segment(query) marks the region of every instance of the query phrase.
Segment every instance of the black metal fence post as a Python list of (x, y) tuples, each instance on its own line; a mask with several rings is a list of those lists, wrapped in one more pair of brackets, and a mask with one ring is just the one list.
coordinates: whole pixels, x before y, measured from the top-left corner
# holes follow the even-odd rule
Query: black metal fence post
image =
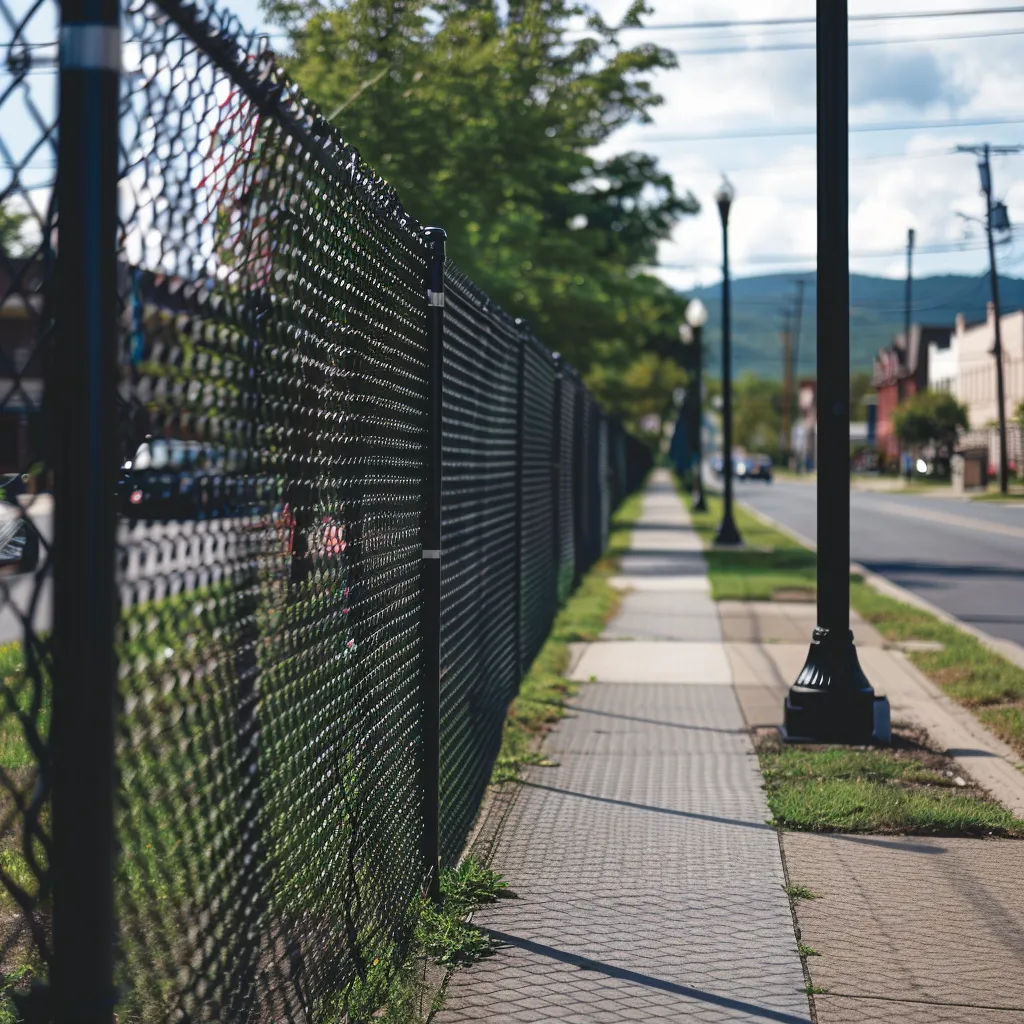
[(553, 406), (551, 449), (551, 471), (553, 518), (552, 527), (552, 556), (555, 569), (554, 578), (555, 597), (554, 606), (556, 611), (560, 603), (561, 587), (561, 476), (563, 469), (561, 462), (562, 443), (563, 359), (557, 352), (552, 355), (555, 369), (554, 408)]
[(521, 680), (525, 674), (523, 622), (524, 577), (523, 538), (525, 440), (525, 379), (527, 336), (528, 326), (524, 320), (517, 318), (516, 323), (520, 330), (517, 371), (516, 441), (514, 538), (515, 548), (515, 579), (516, 583), (515, 610), (516, 663), (517, 680)]
[(65, 0), (62, 6), (60, 49), (60, 123), (57, 183), (59, 235), (55, 312), (56, 346), (51, 381), (54, 416), (51, 455), (55, 485), (52, 766), (53, 774), (53, 930), (52, 1003), (55, 1024), (110, 1024), (114, 1013), (114, 841), (115, 649), (116, 431), (118, 110), (120, 55), (119, 5), (117, 0)]
[(436, 902), (440, 902), (440, 727), (442, 495), (443, 379), (445, 230), (433, 227), (425, 229), (428, 246), (428, 262), (426, 286), (428, 337), (428, 410), (425, 495), (421, 524), (423, 608), (423, 649), (421, 687), (423, 702), (423, 801), (424, 811), (423, 856), (429, 895)]

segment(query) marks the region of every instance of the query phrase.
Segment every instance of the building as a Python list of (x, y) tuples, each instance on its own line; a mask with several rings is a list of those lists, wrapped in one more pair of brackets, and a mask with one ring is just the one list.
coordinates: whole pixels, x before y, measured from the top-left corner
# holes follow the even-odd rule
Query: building
[(877, 413), (876, 430), (877, 446), (880, 458), (889, 464), (898, 461), (900, 454), (900, 445), (893, 428), (893, 412), (902, 401), (927, 389), (930, 381), (929, 364), (932, 352), (941, 352), (950, 347), (951, 330), (948, 326), (912, 324), (909, 332), (900, 332), (894, 339), (892, 345), (879, 351), (874, 361), (872, 383), (877, 393)]
[[(973, 431), (985, 429), (998, 422), (997, 382), (994, 358), (995, 320), (993, 307), (989, 302), (986, 320), (969, 324), (961, 313), (957, 315), (950, 343), (945, 351), (933, 350), (930, 354), (933, 364), (929, 372), (929, 386), (936, 390), (948, 390), (968, 409), (969, 428)], [(1004, 314), (1000, 319), (1003, 356), (1006, 420), (1013, 420), (1016, 409), (1024, 399), (1024, 309)]]

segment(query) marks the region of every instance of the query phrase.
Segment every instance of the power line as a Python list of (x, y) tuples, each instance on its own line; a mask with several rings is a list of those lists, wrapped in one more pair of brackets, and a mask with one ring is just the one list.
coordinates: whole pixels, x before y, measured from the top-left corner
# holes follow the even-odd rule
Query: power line
[[(855, 47), (890, 45), (900, 45), (956, 41), (1024, 35), (1024, 29), (1006, 29), (1006, 30), (924, 36), (850, 40), (848, 46)], [(680, 49), (672, 50), (677, 56), (714, 56), (718, 55), (775, 52), (812, 51), (816, 49), (816, 42), (790, 42), (786, 43), (773, 43), (745, 46), (727, 46)]]
[[(816, 134), (816, 126), (781, 126), (761, 129), (749, 129), (733, 131), (676, 134), (663, 136), (643, 137), (642, 142), (646, 144), (686, 141), (690, 142), (798, 136), (811, 136)], [(1024, 123), (1024, 116), (1018, 115), (994, 116), (983, 119), (955, 119), (931, 121), (851, 124), (849, 128), (850, 133), (861, 133), (955, 128)]]
[[(652, 31), (751, 28), (790, 25), (813, 25), (817, 22), (814, 16), (735, 20), (699, 21), (631, 26), (622, 31)], [(884, 12), (849, 16), (849, 22), (881, 22), (885, 21), (934, 19), (950, 17), (999, 15), (1024, 13), (1024, 6), (1005, 6), (971, 9), (938, 10), (915, 12)]]

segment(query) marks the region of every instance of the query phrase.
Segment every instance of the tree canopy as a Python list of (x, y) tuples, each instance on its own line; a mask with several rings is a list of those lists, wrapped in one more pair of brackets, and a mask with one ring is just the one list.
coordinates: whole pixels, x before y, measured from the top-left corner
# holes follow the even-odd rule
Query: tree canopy
[(947, 392), (924, 391), (907, 399), (898, 406), (893, 415), (893, 428), (898, 438), (907, 446), (916, 447), (933, 444), (946, 454), (950, 453), (957, 443), (959, 430), (968, 428), (967, 409)]
[[(608, 137), (627, 124), (647, 122), (660, 99), (650, 84), (653, 74), (676, 64), (672, 52), (651, 44), (623, 47), (619, 29), (638, 24), (648, 9), (637, 0), (617, 27), (568, 0), (509, 0), (506, 17), (493, 0), (349, 0), (343, 4), (306, 0), (263, 0), (269, 16), (288, 31), (295, 54), (287, 60), (291, 74), (370, 164), (397, 188), (408, 210), (422, 222), (445, 227), (452, 259), (510, 313), (527, 318), (540, 338), (575, 364), (607, 407), (633, 421), (662, 404), (686, 378), (678, 365), (678, 331), (686, 301), (644, 268), (655, 262), (657, 247), (681, 217), (698, 209), (692, 194), (680, 195), (652, 156), (638, 152), (607, 152)], [(585, 32), (569, 31), (585, 21)]]

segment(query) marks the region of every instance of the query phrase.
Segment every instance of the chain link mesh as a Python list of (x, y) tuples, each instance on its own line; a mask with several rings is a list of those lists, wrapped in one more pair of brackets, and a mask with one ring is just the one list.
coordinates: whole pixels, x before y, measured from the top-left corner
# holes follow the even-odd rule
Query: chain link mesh
[[(339, 1018), (355, 980), (405, 952), (425, 879), (422, 651), (441, 642), (441, 846), (445, 863), (457, 860), (487, 784), (508, 704), (574, 581), (602, 550), (610, 511), (645, 472), (650, 454), (600, 413), (576, 374), (448, 264), (444, 354), (442, 636), (424, 635), (420, 532), (427, 470), (427, 245), (397, 197), (292, 84), (264, 40), (215, 7), (124, 0), (122, 47), (118, 371), (118, 615), (110, 634), (119, 656), (116, 907), (119, 932), (119, 1020), (135, 1022), (320, 1022)], [(3, 972), (29, 964), (42, 979), (50, 962), (49, 790), (51, 487), (43, 390), (54, 308), (56, 67), (59, 8), (49, 0), (0, 0), (5, 63), (0, 86), (0, 467), (0, 778)], [(574, 467), (586, 463), (587, 494), (576, 493)]]

